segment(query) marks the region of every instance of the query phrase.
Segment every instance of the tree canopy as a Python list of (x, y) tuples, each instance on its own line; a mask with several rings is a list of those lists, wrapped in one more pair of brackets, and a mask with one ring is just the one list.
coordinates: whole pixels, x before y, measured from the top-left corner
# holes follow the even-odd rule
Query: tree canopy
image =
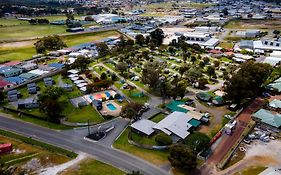
[(196, 168), (197, 164), (196, 160), (197, 160), (195, 153), (189, 148), (185, 145), (179, 144), (181, 145), (175, 145), (171, 148), (170, 149), (170, 154), (168, 158), (168, 159), (173, 167), (176, 167), (180, 169), (187, 170), (191, 170)]
[(273, 69), (269, 64), (261, 63), (256, 63), (253, 61), (249, 61), (242, 64), (237, 72), (233, 74), (231, 78), (227, 81), (225, 83), (225, 93), (226, 91), (225, 99), (228, 100), (232, 101), (236, 103), (240, 103), (242, 100), (255, 97), (260, 92), (261, 88), (261, 86), (266, 80), (271, 73)]
[(189, 148), (198, 153), (199, 152), (206, 148), (208, 148), (210, 141), (210, 139), (206, 134), (198, 132), (194, 132), (185, 139), (185, 142)]
[(164, 33), (162, 29), (158, 28), (156, 29), (150, 33), (150, 36), (151, 40), (154, 40), (156, 45), (156, 46), (160, 46), (163, 42), (164, 37)]
[(63, 48), (67, 46), (63, 41), (58, 35), (52, 35), (54, 36), (50, 36), (44, 37), (40, 39), (35, 43), (34, 43), (37, 53), (45, 53), (48, 49), (49, 51), (56, 50)]

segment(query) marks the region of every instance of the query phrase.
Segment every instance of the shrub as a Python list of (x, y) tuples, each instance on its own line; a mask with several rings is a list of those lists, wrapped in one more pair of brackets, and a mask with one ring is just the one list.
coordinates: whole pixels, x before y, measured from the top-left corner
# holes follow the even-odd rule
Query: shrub
[(159, 144), (157, 145), (163, 146), (172, 144), (172, 140), (170, 136), (169, 136), (164, 133), (162, 133), (158, 134), (155, 138), (155, 141)]

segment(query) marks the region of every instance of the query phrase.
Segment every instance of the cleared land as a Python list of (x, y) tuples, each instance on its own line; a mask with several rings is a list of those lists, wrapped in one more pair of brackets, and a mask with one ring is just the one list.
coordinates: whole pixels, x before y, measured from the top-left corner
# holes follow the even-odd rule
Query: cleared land
[(47, 167), (64, 163), (70, 160), (71, 159), (67, 157), (53, 152), (54, 151), (49, 151), (41, 147), (35, 146), (31, 144), (25, 143), (23, 141), (17, 140), (13, 138), (7, 137), (2, 135), (2, 131), (0, 134), (0, 143), (12, 143), (14, 151), (11, 153), (1, 155), (0, 163), (5, 167), (5, 166), (9, 166), (13, 165), (17, 167), (16, 174), (20, 171), (24, 170), (29, 174), (33, 174), (35, 170), (36, 171), (39, 170), (43, 167)]
[[(31, 40), (29, 41), (18, 42), (12, 43), (8, 43), (0, 44), (0, 60), (2, 61), (21, 60), (25, 60), (30, 58), (36, 53), (35, 49), (33, 45), (36, 41), (37, 40)], [(105, 38), (113, 36), (118, 36), (121, 34), (116, 31), (109, 31), (105, 32), (100, 32), (83, 34), (76, 35), (78, 34), (67, 36), (63, 36), (62, 38), (66, 43), (69, 47), (87, 42), (96, 41)]]
[(271, 20), (268, 19), (264, 20), (236, 20), (230, 21), (226, 26), (225, 24), (224, 28), (235, 29), (259, 29), (270, 30), (277, 29), (275, 30), (281, 29), (281, 21), (280, 19), (276, 20)]

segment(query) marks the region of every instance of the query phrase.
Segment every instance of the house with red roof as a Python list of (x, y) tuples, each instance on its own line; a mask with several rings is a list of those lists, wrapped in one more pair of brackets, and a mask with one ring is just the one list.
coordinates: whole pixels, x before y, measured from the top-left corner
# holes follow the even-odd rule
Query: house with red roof
[(0, 80), (0, 88), (1, 90), (9, 88), (13, 86), (13, 84), (9, 82), (4, 80)]
[(0, 144), (0, 154), (11, 152), (13, 148), (11, 143), (3, 143), (5, 144)]

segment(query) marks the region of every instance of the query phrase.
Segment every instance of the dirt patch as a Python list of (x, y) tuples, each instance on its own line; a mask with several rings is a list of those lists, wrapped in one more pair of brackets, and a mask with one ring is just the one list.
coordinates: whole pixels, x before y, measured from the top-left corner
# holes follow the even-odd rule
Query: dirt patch
[(14, 48), (19, 47), (24, 47), (33, 45), (35, 42), (35, 40), (30, 40), (28, 41), (13, 42), (3, 43), (2, 44), (1, 42), (0, 47), (10, 47)]

